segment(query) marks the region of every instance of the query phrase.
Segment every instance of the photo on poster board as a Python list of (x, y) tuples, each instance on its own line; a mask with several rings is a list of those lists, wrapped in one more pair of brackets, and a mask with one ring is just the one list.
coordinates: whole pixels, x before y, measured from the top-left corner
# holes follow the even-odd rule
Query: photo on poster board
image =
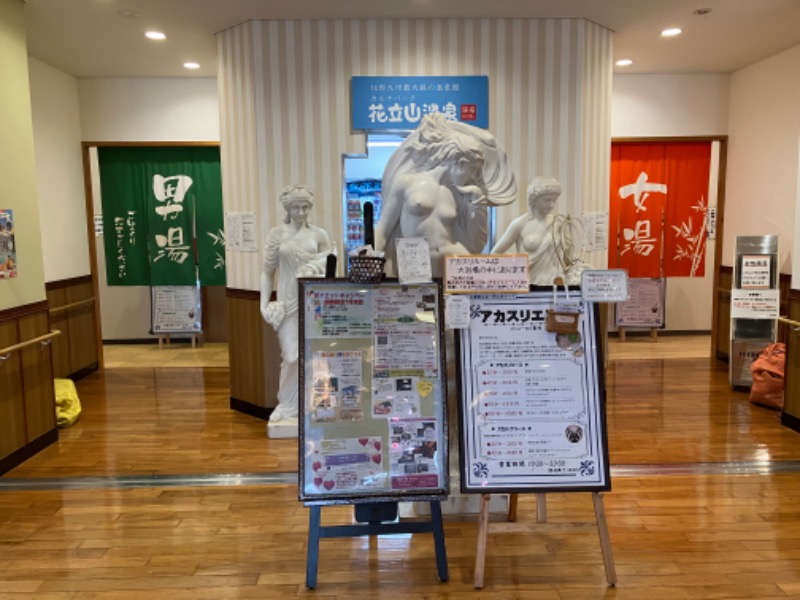
[(461, 488), (463, 493), (509, 493), (575, 491), (601, 491), (610, 489), (605, 412), (605, 397), (597, 304), (580, 301), (576, 308), (579, 314), (578, 331), (570, 334), (551, 332), (546, 328), (546, 315), (553, 302), (552, 291), (538, 290), (522, 294), (471, 296), (470, 325), (456, 334), (460, 433)]
[(639, 328), (665, 328), (665, 297), (666, 278), (629, 278), (628, 283), (629, 300), (615, 304), (615, 326), (622, 328), (628, 327)]
[(300, 310), (299, 465), (299, 499), (310, 504), (431, 498), (447, 495), (449, 488), (447, 441), (446, 373), (443, 338), (443, 296), (440, 282), (407, 285), (391, 282), (372, 284), (354, 283), (344, 279), (300, 279)]

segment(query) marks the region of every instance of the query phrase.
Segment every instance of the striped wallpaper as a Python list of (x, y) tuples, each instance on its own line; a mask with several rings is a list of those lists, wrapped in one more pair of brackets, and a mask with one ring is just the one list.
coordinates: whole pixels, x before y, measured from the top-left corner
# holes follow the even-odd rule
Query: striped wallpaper
[[(291, 183), (307, 183), (316, 193), (312, 222), (326, 229), (342, 249), (343, 153), (365, 153), (365, 137), (349, 130), (349, 82), (352, 75), (488, 75), (490, 88), (490, 128), (511, 158), (519, 189), (519, 202), (498, 210), (498, 233), (527, 208), (524, 196), (528, 180), (537, 175), (553, 175), (560, 180), (564, 189), (558, 211), (571, 214), (607, 210), (610, 139), (611, 61), (612, 32), (584, 19), (344, 19), (336, 20), (251, 21), (218, 33), (222, 168), (225, 211), (257, 212), (261, 238), (284, 217), (278, 198), (281, 188)], [(249, 290), (259, 288), (260, 253), (228, 253), (228, 287)], [(602, 266), (606, 258), (589, 256), (589, 261)]]

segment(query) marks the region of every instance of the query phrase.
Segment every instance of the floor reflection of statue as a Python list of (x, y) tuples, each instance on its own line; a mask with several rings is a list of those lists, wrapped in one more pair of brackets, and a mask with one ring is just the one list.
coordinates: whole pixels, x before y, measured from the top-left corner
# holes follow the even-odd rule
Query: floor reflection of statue
[[(308, 223), (308, 216), (313, 203), (313, 194), (306, 186), (290, 185), (283, 190), (280, 200), (286, 212), (284, 223), (270, 230), (265, 244), (263, 269), (261, 277), (260, 305), (262, 316), (278, 333), (282, 357), (277, 405), (270, 417), (270, 424), (290, 420), (296, 420), (298, 413), (298, 356), (299, 355), (297, 277), (316, 277), (325, 275), (326, 259), (331, 250), (331, 243), (325, 230)], [(277, 300), (270, 302), (276, 271), (278, 275), (276, 292)]]
[(528, 254), (530, 284), (551, 286), (556, 278), (561, 277), (570, 285), (580, 284), (580, 272), (590, 266), (574, 259), (573, 253), (575, 249), (565, 245), (566, 240), (560, 238), (557, 222), (557, 217), (553, 213), (556, 202), (561, 193), (561, 184), (555, 178), (538, 176), (534, 178), (527, 188), (528, 212), (514, 220), (492, 249), (493, 254), (506, 252), (515, 244), (517, 252)]
[(443, 276), (443, 257), (449, 254), (481, 253), (488, 239), (488, 222), (487, 207), (512, 203), (517, 193), (515, 180), (505, 153), (491, 133), (459, 122), (447, 121), (442, 113), (432, 113), (424, 117), (418, 129), (409, 136), (391, 157), (384, 172), (382, 188), (382, 214), (375, 232), (376, 249), (387, 251), (387, 272), (394, 273), (395, 239), (401, 237), (426, 237), (430, 246), (433, 276)]

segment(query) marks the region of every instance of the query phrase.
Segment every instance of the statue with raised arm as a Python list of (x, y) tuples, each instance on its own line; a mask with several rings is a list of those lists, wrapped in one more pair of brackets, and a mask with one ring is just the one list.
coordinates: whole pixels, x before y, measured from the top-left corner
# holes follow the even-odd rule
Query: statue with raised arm
[[(301, 185), (289, 185), (282, 191), (280, 200), (286, 212), (284, 223), (271, 229), (266, 239), (260, 290), (260, 308), (263, 319), (277, 331), (280, 344), (282, 359), (280, 374), (277, 406), (270, 415), (269, 424), (270, 437), (297, 437), (297, 430), (299, 373), (298, 368), (299, 347), (297, 277), (324, 277), (327, 257), (331, 250), (331, 244), (326, 231), (309, 223), (308, 218), (314, 199), (311, 189)], [(278, 433), (278, 424), (285, 425), (294, 432)], [(276, 300), (270, 301), (277, 272)]]
[(401, 237), (425, 237), (429, 242), (433, 275), (440, 278), (444, 273), (444, 255), (475, 254), (482, 251), (488, 240), (488, 220), (487, 207), (512, 203), (518, 194), (514, 177), (505, 153), (497, 141), (490, 133), (463, 123), (446, 120), (442, 113), (430, 113), (423, 118), (420, 125), (393, 154), (385, 168), (382, 186), (382, 205), (381, 218), (375, 230), (375, 247), (386, 252), (387, 272), (395, 274), (395, 239)]
[(562, 264), (571, 249), (557, 247), (564, 240), (557, 240), (558, 233), (554, 228), (557, 219), (553, 211), (562, 190), (559, 181), (551, 177), (538, 176), (531, 181), (527, 189), (528, 212), (514, 219), (492, 249), (491, 254), (505, 253), (514, 245), (517, 252), (528, 254), (529, 278), (531, 284), (551, 286), (556, 278), (561, 278), (569, 285), (580, 284), (580, 273), (590, 266), (580, 261), (571, 261), (567, 264)]

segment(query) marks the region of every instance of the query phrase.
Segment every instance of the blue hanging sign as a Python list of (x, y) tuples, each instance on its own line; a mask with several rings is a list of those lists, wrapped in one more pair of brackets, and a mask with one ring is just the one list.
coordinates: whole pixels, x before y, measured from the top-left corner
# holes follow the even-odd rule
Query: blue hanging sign
[(484, 129), (488, 128), (488, 76), (442, 76), (432, 77), (353, 76), (351, 82), (352, 129), (357, 130), (415, 130), (423, 116), (431, 112), (442, 112), (448, 120), (459, 121)]

